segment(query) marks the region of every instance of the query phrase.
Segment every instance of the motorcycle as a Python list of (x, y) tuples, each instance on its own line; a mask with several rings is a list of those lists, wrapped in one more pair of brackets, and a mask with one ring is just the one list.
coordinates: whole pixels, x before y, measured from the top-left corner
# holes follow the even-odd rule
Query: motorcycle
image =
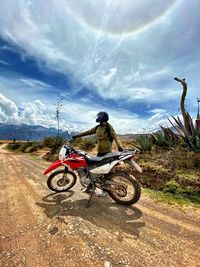
[[(88, 202), (87, 207), (89, 207), (93, 194), (96, 188), (106, 191), (111, 198), (118, 203), (126, 205), (131, 205), (135, 203), (140, 199), (141, 193), (141, 188), (139, 184), (133, 176), (117, 168), (126, 163), (132, 165), (138, 172), (142, 172), (141, 168), (134, 160), (135, 151), (125, 150), (122, 152), (109, 153), (102, 157), (93, 157), (80, 150), (76, 150), (70, 145), (64, 145), (59, 152), (59, 159), (54, 162), (44, 171), (44, 176), (52, 172), (48, 177), (47, 181), (47, 185), (50, 190), (57, 192), (65, 192), (72, 188), (75, 184), (78, 178), (81, 185), (86, 188), (90, 187), (92, 190)], [(56, 169), (62, 166), (65, 168), (57, 170)]]

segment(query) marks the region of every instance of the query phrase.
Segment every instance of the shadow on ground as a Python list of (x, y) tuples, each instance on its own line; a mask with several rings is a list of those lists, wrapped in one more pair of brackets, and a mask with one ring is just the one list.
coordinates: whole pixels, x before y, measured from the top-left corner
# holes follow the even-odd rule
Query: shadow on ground
[(44, 212), (47, 217), (51, 218), (55, 217), (60, 220), (66, 223), (65, 217), (69, 216), (81, 218), (86, 222), (88, 221), (100, 228), (103, 228), (110, 232), (118, 232), (118, 238), (122, 240), (125, 233), (129, 235), (129, 237), (136, 239), (139, 238), (140, 228), (145, 226), (145, 222), (135, 221), (143, 216), (141, 210), (133, 206), (126, 207), (110, 201), (109, 197), (99, 198), (96, 196), (93, 197), (91, 205), (88, 209), (87, 207), (86, 209), (87, 199), (71, 200), (70, 198), (74, 195), (74, 191), (70, 190), (70, 191), (63, 193), (57, 193), (49, 194), (43, 197), (41, 202), (36, 202), (37, 205), (44, 208)]

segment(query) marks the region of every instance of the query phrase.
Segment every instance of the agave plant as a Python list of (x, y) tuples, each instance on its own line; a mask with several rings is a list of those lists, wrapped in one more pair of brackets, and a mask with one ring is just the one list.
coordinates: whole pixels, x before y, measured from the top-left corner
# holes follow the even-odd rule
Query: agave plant
[(57, 136), (55, 137), (53, 137), (52, 140), (51, 150), (51, 154), (55, 154), (59, 148), (63, 145), (65, 139), (63, 138), (65, 137)]
[[(182, 84), (183, 88), (183, 90), (180, 104), (182, 116), (182, 121), (179, 116), (177, 118), (173, 116), (172, 117), (173, 121), (169, 119), (169, 121), (174, 128), (177, 132), (177, 137), (182, 138), (189, 148), (194, 151), (200, 151), (200, 132), (196, 126), (195, 128), (195, 126), (192, 119), (190, 115), (187, 111), (185, 107), (185, 100), (187, 92), (187, 84), (185, 80), (186, 79), (180, 79), (176, 77), (174, 79)], [(197, 100), (198, 102), (198, 97)]]
[(176, 118), (173, 116), (172, 115), (173, 121), (169, 119), (169, 121), (174, 128), (177, 132), (177, 135), (180, 139), (181, 137), (191, 150), (196, 151), (200, 151), (200, 132), (196, 130), (192, 119), (190, 115), (188, 113), (186, 121), (182, 122), (179, 116)]
[(155, 144), (160, 147), (165, 148), (170, 148), (174, 147), (177, 143), (178, 141), (178, 137), (171, 131), (167, 128), (165, 128), (161, 126), (162, 132), (161, 130), (157, 132), (152, 134), (153, 142)]
[(138, 149), (143, 152), (146, 151), (150, 151), (152, 147), (153, 143), (153, 140), (151, 135), (147, 135), (147, 134), (145, 135), (141, 135), (135, 139), (134, 146)]

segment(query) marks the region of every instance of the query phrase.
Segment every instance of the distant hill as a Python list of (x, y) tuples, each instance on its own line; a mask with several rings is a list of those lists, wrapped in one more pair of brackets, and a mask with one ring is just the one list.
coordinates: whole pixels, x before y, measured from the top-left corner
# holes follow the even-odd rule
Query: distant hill
[[(47, 137), (56, 136), (57, 134), (57, 129), (50, 127), (52, 128), (48, 128), (41, 126), (37, 125), (33, 126), (24, 124), (20, 125), (12, 125), (4, 124), (0, 123), (0, 140), (11, 140), (15, 139), (18, 140), (22, 140), (39, 141)], [(70, 133), (67, 131), (60, 131), (60, 136), (62, 136), (67, 139), (70, 139), (71, 137), (74, 133)]]
[(146, 135), (144, 134), (120, 134), (118, 135), (121, 139), (126, 140), (131, 140), (136, 138), (142, 135)]

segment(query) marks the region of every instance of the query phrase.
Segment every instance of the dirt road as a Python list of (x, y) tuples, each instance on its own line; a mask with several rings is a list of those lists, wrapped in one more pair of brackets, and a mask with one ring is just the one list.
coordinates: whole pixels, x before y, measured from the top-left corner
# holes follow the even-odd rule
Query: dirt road
[(89, 209), (85, 208), (88, 196), (80, 191), (78, 184), (69, 193), (55, 194), (47, 189), (45, 177), (42, 173), (48, 163), (28, 155), (7, 153), (1, 146), (0, 154), (0, 266), (7, 267), (24, 266), (28, 267), (57, 266), (70, 266), (98, 266), (106, 267), (113, 266), (169, 266), (200, 266), (200, 211), (191, 209), (184, 211), (178, 208), (154, 202), (147, 197), (142, 197), (139, 203), (129, 208), (115, 204), (109, 197), (99, 198), (95, 196)]

